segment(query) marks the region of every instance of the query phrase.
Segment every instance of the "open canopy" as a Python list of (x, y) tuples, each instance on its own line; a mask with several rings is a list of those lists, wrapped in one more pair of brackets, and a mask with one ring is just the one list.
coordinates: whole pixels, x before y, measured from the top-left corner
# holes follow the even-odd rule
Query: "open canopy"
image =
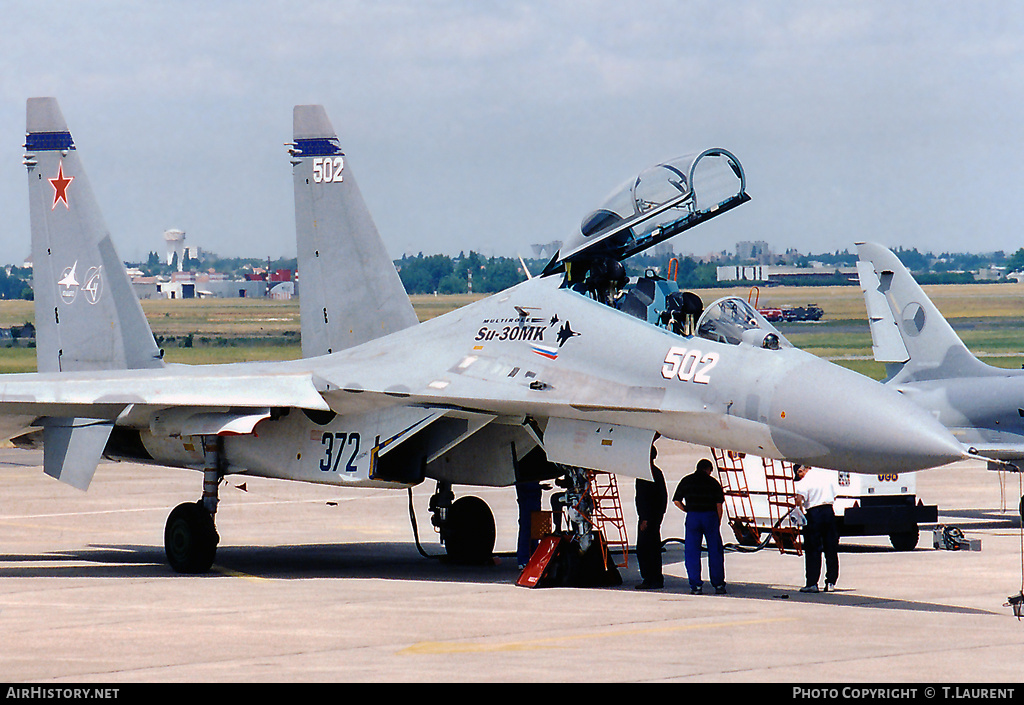
[(622, 260), (676, 235), (749, 200), (745, 190), (745, 176), (739, 161), (726, 150), (715, 148), (687, 155), (646, 169), (618, 189), (597, 209), (584, 218), (578, 231), (568, 238), (546, 269), (545, 274), (560, 270), (566, 262), (604, 257)]

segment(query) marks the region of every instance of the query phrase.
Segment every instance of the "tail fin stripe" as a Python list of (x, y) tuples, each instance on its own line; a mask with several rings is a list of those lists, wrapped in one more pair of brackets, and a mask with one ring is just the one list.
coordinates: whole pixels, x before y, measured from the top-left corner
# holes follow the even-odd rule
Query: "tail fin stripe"
[(329, 156), (344, 155), (338, 143), (338, 138), (334, 138), (304, 138), (296, 139), (293, 154), (294, 156), (303, 157)]
[(47, 132), (31, 133), (27, 134), (25, 146), (26, 150), (35, 151), (63, 151), (74, 150), (75, 146), (71, 134), (67, 131), (61, 132)]

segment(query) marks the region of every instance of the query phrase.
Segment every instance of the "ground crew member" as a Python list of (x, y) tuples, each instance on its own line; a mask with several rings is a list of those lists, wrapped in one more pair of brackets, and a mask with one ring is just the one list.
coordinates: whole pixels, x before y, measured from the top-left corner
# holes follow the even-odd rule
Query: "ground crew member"
[(641, 581), (635, 588), (639, 590), (661, 589), (663, 585), (661, 525), (667, 506), (667, 489), (662, 471), (654, 463), (658, 451), (652, 444), (650, 465), (653, 481), (637, 478), (635, 485), (635, 499), (638, 521), (636, 552)]
[(712, 475), (714, 464), (705, 458), (698, 461), (695, 471), (680, 481), (673, 495), (673, 503), (686, 513), (684, 543), (684, 560), (692, 594), (702, 594), (701, 560), (702, 542), (707, 544), (710, 580), (717, 594), (726, 594), (724, 563), (724, 549), (719, 528), (724, 511), (724, 493), (720, 484)]
[(529, 561), (539, 542), (532, 537), (532, 518), (534, 513), (540, 511), (542, 500), (542, 488), (539, 482), (531, 481), (516, 483), (516, 492), (519, 511), (519, 529), (517, 545), (517, 564), (521, 571)]
[(819, 593), (818, 582), (821, 571), (822, 554), (824, 553), (826, 566), (825, 592), (834, 590), (839, 574), (839, 563), (838, 554), (839, 536), (833, 506), (836, 494), (831, 477), (825, 472), (800, 465), (794, 465), (796, 501), (808, 520), (804, 529), (805, 585), (799, 592), (810, 593)]

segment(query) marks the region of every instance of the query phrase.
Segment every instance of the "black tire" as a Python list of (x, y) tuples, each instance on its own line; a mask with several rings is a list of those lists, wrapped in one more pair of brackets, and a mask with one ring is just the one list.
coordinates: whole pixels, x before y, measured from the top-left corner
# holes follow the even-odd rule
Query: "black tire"
[(165, 528), (164, 538), (166, 555), (169, 563), (176, 572), (186, 574), (205, 574), (213, 564), (219, 539), (212, 516), (201, 503), (185, 503), (176, 507), (169, 516)]
[(456, 500), (448, 511), (442, 537), (448, 557), (452, 560), (461, 563), (482, 563), (492, 558), (496, 533), (493, 515), (487, 504), (480, 498), (473, 496), (466, 496)]
[(890, 534), (889, 538), (893, 548), (897, 551), (911, 551), (915, 549), (919, 540), (919, 530), (908, 531)]

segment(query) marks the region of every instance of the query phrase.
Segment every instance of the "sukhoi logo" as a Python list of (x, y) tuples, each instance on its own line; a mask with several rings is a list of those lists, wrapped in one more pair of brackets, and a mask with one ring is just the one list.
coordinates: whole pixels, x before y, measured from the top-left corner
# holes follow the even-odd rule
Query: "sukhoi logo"
[(87, 301), (91, 304), (97, 304), (102, 294), (102, 267), (92, 267), (88, 269), (83, 284), (78, 281), (77, 272), (78, 260), (73, 265), (65, 269), (62, 273), (62, 277), (57, 282), (61, 298), (64, 303), (70, 305), (75, 301), (80, 290)]

